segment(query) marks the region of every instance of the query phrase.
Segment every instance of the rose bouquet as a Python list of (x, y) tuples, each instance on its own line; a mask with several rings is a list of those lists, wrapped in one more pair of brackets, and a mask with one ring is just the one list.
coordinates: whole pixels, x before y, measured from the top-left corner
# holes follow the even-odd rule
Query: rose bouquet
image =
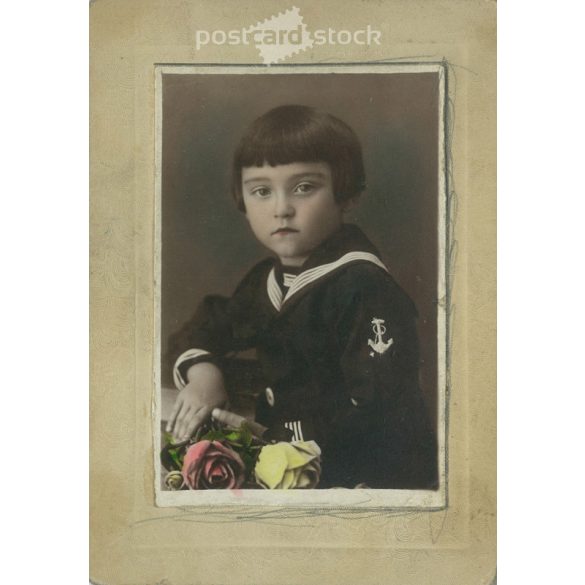
[[(165, 444), (161, 452), (161, 463), (168, 470), (163, 482), (167, 490), (233, 489), (280, 489), (313, 488), (317, 486), (321, 470), (320, 459), (321, 452), (315, 441), (301, 441), (291, 442), (270, 440), (270, 433), (258, 432), (259, 425), (225, 412), (225, 416), (219, 416), (223, 423), (215, 419), (188, 441), (174, 444), (170, 435), (165, 434), (164, 439)], [(225, 423), (226, 420), (239, 423), (238, 427)]]

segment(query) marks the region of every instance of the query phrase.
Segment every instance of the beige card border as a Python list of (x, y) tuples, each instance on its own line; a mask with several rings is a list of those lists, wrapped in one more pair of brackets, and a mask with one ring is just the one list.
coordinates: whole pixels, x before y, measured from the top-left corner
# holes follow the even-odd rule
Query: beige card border
[(453, 247), (448, 250), (451, 313), (448, 352), (452, 358), (449, 374), (448, 507), (438, 510), (324, 510), (262, 506), (156, 507), (154, 499), (152, 409), (154, 317), (154, 64), (248, 63), (259, 59), (255, 47), (194, 47), (195, 29), (240, 28), (287, 7), (287, 3), (259, 0), (244, 4), (225, 0), (94, 0), (91, 4), (90, 236), (91, 240), (90, 569), (92, 583), (112, 585), (313, 585), (334, 584), (463, 585), (489, 584), (494, 577), (496, 552), (495, 235), (496, 3), (491, 0), (436, 0), (420, 3), (403, 0), (365, 0), (360, 3), (296, 0), (310, 28), (360, 28), (371, 22), (384, 33), (380, 47), (320, 47), (291, 57), (290, 66), (319, 63), (406, 62), (416, 59), (447, 63), (449, 71), (447, 105), (450, 143), (446, 155), (454, 161), (447, 182)]
[[(448, 340), (448, 293), (446, 277), (448, 270), (446, 250), (451, 246), (447, 240), (449, 218), (447, 214), (448, 205), (447, 196), (448, 158), (446, 154), (448, 125), (445, 124), (447, 73), (446, 63), (421, 62), (408, 64), (380, 64), (284, 65), (260, 66), (252, 64), (155, 65), (155, 72), (155, 270), (155, 336), (153, 408), (154, 426), (154, 441), (153, 446), (155, 475), (154, 482), (157, 506), (207, 506), (211, 505), (264, 506), (299, 506), (325, 508), (440, 509), (447, 505), (446, 444), (447, 404)], [(163, 75), (180, 75), (327, 74), (366, 74), (437, 73), (439, 82), (438, 106), (438, 193), (437, 236), (438, 240), (437, 319), (437, 411), (437, 422), (439, 473), (439, 490), (345, 489), (315, 490), (245, 490), (169, 491), (161, 489), (163, 471), (157, 446), (161, 445), (161, 370), (160, 366), (161, 344), (161, 289), (162, 281), (161, 240), (162, 181)]]

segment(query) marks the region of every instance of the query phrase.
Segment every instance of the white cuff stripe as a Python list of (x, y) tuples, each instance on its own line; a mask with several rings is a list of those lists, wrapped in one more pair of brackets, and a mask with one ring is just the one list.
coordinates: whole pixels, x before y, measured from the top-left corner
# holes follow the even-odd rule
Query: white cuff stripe
[(304, 439), (302, 431), (301, 423), (302, 422), (298, 421), (298, 431), (299, 439), (300, 441), (304, 441)]
[(178, 389), (182, 388), (188, 383), (184, 379), (179, 370), (179, 366), (186, 361), (198, 358), (204, 355), (211, 355), (208, 351), (197, 349), (189, 349), (179, 356), (175, 363), (173, 370), (173, 377), (175, 385)]
[(285, 422), (283, 426), (293, 432), (293, 436), (292, 440), (297, 441), (304, 441), (301, 424), (301, 421), (293, 421), (289, 422)]

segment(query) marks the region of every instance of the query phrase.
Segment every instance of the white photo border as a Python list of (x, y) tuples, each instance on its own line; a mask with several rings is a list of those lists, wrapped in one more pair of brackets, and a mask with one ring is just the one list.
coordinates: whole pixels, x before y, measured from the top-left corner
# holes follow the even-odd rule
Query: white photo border
[[(183, 65), (161, 64), (155, 65), (155, 219), (154, 265), (155, 275), (154, 315), (155, 333), (153, 374), (154, 380), (152, 400), (155, 500), (158, 507), (253, 506), (265, 506), (305, 508), (328, 511), (341, 508), (367, 511), (372, 509), (397, 510), (440, 510), (448, 506), (448, 447), (446, 438), (448, 433), (449, 354), (450, 332), (450, 299), (449, 280), (452, 242), (450, 226), (452, 222), (449, 200), (450, 193), (449, 180), (450, 175), (449, 136), (448, 63), (444, 62), (403, 63), (365, 63), (314, 65), (294, 64), (265, 66), (244, 64), (225, 65), (215, 64)], [(161, 298), (162, 268), (161, 241), (163, 92), (163, 75), (321, 74), (325, 73), (364, 74), (436, 73), (439, 77), (438, 119), (439, 123), (438, 205), (437, 352), (437, 424), (439, 484), (438, 490), (352, 489), (297, 490), (207, 490), (167, 491), (161, 489), (162, 472), (160, 458), (161, 432)]]

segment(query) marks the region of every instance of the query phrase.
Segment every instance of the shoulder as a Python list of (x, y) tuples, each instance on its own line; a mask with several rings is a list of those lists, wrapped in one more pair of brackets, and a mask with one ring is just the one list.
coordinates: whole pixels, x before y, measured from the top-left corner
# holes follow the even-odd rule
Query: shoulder
[(372, 262), (362, 261), (351, 263), (339, 270), (330, 283), (331, 291), (343, 304), (365, 304), (382, 307), (392, 307), (393, 311), (406, 317), (417, 317), (417, 311), (414, 303), (407, 293), (400, 286), (392, 275), (383, 268)]
[(234, 296), (244, 293), (250, 290), (256, 290), (261, 285), (265, 285), (267, 277), (274, 265), (273, 259), (269, 258), (265, 258), (252, 267), (241, 280), (235, 291)]
[(250, 269), (237, 286), (230, 300), (230, 313), (233, 319), (240, 321), (248, 321), (252, 318), (257, 319), (259, 315), (267, 313), (269, 304), (268, 295), (264, 293), (267, 287), (267, 278), (274, 265), (274, 259), (268, 258), (259, 262)]

